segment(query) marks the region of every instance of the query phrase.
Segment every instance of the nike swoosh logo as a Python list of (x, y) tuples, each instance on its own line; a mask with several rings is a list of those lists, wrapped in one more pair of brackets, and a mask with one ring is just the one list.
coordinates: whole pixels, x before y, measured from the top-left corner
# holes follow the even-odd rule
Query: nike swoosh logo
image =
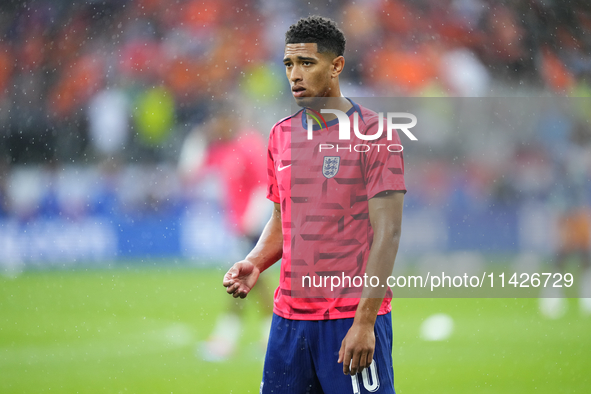
[(278, 171), (281, 171), (291, 166), (291, 164), (283, 167), (280, 165), (278, 167)]

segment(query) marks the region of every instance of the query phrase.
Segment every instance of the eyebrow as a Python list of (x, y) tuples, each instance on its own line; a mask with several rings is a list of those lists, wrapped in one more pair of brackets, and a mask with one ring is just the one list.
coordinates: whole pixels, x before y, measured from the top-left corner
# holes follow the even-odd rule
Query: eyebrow
[[(300, 61), (315, 61), (318, 59), (311, 57), (297, 56), (297, 59)], [(291, 59), (290, 57), (287, 57), (283, 59), (283, 61), (284, 63), (292, 60)]]

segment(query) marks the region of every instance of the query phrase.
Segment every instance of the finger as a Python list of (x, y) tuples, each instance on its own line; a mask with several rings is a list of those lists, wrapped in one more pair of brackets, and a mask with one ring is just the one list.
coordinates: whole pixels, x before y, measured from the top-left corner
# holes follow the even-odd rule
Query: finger
[(235, 294), (237, 299), (238, 298), (245, 298), (243, 297), (244, 293), (244, 289), (239, 287), (236, 291)]
[(234, 298), (245, 298), (248, 292), (244, 287), (240, 287), (240, 284), (237, 283), (237, 287), (234, 293), (233, 294)]
[(371, 364), (373, 361), (373, 355), (374, 351), (372, 349), (367, 355), (367, 367), (369, 368)]
[(338, 358), (337, 364), (338, 363), (342, 363), (343, 361), (345, 349), (344, 342), (344, 340), (339, 351)]
[(224, 287), (228, 287), (232, 285), (233, 283), (234, 285), (234, 280), (231, 278), (224, 278), (223, 285)]
[(359, 368), (360, 354), (357, 350), (356, 352), (353, 352), (353, 354), (351, 358), (350, 375), (354, 375), (358, 373), (359, 372)]
[(228, 294), (234, 294), (239, 287), (239, 283), (235, 283), (226, 289), (228, 290), (226, 290)]
[(368, 362), (367, 361), (367, 353), (366, 351), (360, 353), (359, 362), (358, 372), (363, 372), (363, 370), (369, 366)]
[(367, 356), (366, 352), (360, 351), (359, 354), (358, 363), (357, 372), (362, 372), (362, 371), (365, 367)]
[(351, 352), (347, 350), (345, 350), (343, 361), (343, 373), (346, 375), (350, 374), (351, 354)]

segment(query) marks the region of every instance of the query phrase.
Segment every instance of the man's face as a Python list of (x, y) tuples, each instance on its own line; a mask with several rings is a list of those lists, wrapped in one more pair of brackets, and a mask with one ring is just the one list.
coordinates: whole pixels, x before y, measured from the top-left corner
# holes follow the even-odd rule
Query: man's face
[(328, 54), (319, 54), (317, 48), (317, 43), (300, 43), (298, 44), (287, 44), (285, 47), (284, 62), (286, 70), (286, 75), (290, 83), (292, 93), (298, 105), (304, 107), (313, 107), (313, 102), (315, 97), (329, 97), (331, 89), (331, 81), (332, 57)]
[(226, 142), (230, 140), (235, 136), (236, 132), (236, 127), (237, 125), (232, 115), (228, 114), (221, 114), (221, 113), (213, 116), (207, 125), (206, 128), (208, 135), (209, 140), (215, 142)]

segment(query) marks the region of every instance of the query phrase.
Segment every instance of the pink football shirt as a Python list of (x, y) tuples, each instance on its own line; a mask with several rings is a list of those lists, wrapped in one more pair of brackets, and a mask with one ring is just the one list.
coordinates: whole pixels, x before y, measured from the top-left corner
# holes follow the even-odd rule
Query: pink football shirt
[[(352, 140), (339, 140), (339, 127), (337, 118), (321, 128), (315, 127), (312, 140), (307, 139), (307, 119), (304, 109), (294, 115), (278, 122), (272, 129), (269, 139), (267, 164), (268, 182), (268, 199), (281, 205), (283, 237), (283, 253), (279, 285), (274, 294), (274, 313), (285, 318), (297, 320), (318, 320), (354, 317), (362, 289), (348, 286), (332, 289), (329, 282), (326, 286), (316, 286), (301, 280), (305, 276), (316, 279), (315, 283), (327, 276), (363, 276), (373, 238), (373, 232), (369, 218), (368, 200), (385, 190), (405, 191), (403, 156), (398, 135), (394, 130), (391, 140), (387, 140), (386, 125), (384, 119), (382, 137), (374, 141), (361, 140), (351, 131)], [(360, 134), (374, 135), (378, 129), (380, 119), (376, 113), (351, 102), (354, 106), (347, 112), (352, 127), (357, 112)], [(379, 315), (389, 313), (392, 293), (389, 288), (379, 311)]]

